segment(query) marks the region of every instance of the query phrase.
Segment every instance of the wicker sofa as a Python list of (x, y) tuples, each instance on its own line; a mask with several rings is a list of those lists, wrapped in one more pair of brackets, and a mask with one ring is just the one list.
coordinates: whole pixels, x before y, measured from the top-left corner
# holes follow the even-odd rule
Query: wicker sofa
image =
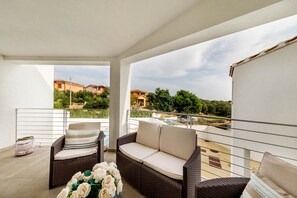
[(196, 198), (219, 198), (217, 197), (224, 198), (239, 198), (241, 195), (250, 179), (251, 178), (236, 177), (233, 177), (229, 178), (221, 178), (204, 181), (200, 183), (196, 186)]
[(179, 197), (195, 197), (195, 185), (200, 182), (201, 171), (200, 167), (201, 163), (200, 147), (197, 146), (197, 136), (194, 130), (187, 129), (168, 126), (160, 126), (155, 124), (143, 122), (139, 122), (139, 127), (137, 133), (132, 133), (118, 138), (117, 145), (116, 162), (123, 178), (147, 197), (161, 198), (168, 197), (172, 198)]
[[(98, 145), (96, 153), (83, 155), (79, 157), (75, 157), (68, 159), (56, 159), (57, 154), (62, 151), (64, 146), (65, 140), (65, 136), (63, 136), (58, 139), (52, 144), (50, 152), (50, 160), (49, 183), (49, 187), (50, 189), (56, 186), (66, 184), (76, 172), (91, 169), (96, 163), (104, 161), (104, 133), (100, 132), (98, 139)], [(78, 123), (69, 125), (69, 129), (74, 130), (85, 130), (100, 129), (100, 123), (89, 122), (91, 123), (85, 122), (87, 123)], [(75, 150), (73, 151), (76, 153), (79, 151)]]

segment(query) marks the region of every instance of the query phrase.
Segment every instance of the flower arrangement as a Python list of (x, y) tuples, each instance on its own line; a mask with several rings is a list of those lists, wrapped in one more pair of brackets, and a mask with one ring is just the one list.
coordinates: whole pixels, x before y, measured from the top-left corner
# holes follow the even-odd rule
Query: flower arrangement
[(116, 198), (123, 189), (123, 185), (120, 173), (115, 163), (102, 162), (97, 164), (93, 167), (92, 171), (88, 170), (82, 173), (78, 171), (67, 184), (67, 185), (57, 196), (57, 198), (69, 198), (67, 197), (74, 198)]

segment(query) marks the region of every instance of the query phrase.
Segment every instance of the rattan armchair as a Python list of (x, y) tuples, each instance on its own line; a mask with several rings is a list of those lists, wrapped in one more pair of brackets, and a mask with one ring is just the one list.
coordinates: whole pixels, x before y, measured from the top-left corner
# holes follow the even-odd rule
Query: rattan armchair
[[(58, 139), (52, 144), (50, 152), (50, 160), (49, 183), (49, 187), (50, 189), (56, 186), (66, 184), (76, 172), (80, 171), (89, 170), (97, 163), (104, 161), (104, 133), (100, 132), (98, 139), (98, 144), (97, 153), (90, 155), (70, 159), (62, 160), (55, 160), (55, 156), (58, 152), (62, 150), (65, 142), (65, 136), (63, 136)], [(83, 130), (84, 129), (100, 129), (100, 123), (77, 123), (75, 124), (70, 124), (69, 129)]]
[(196, 198), (239, 198), (241, 195), (250, 179), (249, 178), (237, 177), (232, 177), (230, 178), (221, 178), (204, 181), (196, 185), (196, 190), (195, 195), (196, 193)]

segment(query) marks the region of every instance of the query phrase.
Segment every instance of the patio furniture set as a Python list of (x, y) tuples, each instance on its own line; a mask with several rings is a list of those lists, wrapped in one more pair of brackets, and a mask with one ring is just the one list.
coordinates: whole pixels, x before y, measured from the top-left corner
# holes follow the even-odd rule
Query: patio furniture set
[[(290, 197), (290, 198), (297, 197), (297, 191), (296, 187), (297, 179), (297, 167), (274, 156), (269, 153), (264, 154), (259, 170), (249, 178), (236, 177), (207, 180), (201, 182), (201, 157), (200, 148), (197, 144), (197, 136), (195, 130), (145, 122), (140, 121), (137, 132), (128, 134), (117, 139), (116, 163), (122, 177), (136, 189), (146, 197), (159, 198), (174, 197), (193, 198), (233, 198), (262, 197), (264, 193), (266, 197)], [(103, 155), (104, 149), (104, 136), (103, 132), (99, 132), (100, 127), (100, 123), (79, 123), (70, 125), (66, 135), (58, 139), (51, 147), (50, 170), (49, 188), (67, 183), (73, 174), (79, 171), (91, 170), (94, 164), (104, 161)], [(83, 149), (76, 144), (81, 141), (77, 138), (81, 138), (86, 141), (83, 145), (92, 145), (92, 147)], [(79, 130), (92, 130), (87, 134), (82, 135), (76, 132)], [(96, 150), (91, 150), (95, 146), (87, 141), (95, 137)], [(96, 133), (91, 132), (94, 129), (98, 129)], [(84, 152), (76, 152), (79, 150), (84, 150)]]

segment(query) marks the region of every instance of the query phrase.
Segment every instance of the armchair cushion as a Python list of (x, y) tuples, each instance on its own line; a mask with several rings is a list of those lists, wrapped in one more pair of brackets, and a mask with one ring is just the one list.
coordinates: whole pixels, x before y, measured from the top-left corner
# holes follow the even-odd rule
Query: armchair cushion
[(263, 157), (259, 170), (259, 172), (283, 189), (287, 192), (295, 197), (297, 197), (297, 190), (296, 186), (297, 182), (297, 167), (276, 157), (271, 154), (267, 152), (266, 152)]
[(159, 151), (151, 148), (134, 142), (132, 143), (130, 143), (122, 145), (119, 148), (120, 151), (127, 156), (136, 161), (142, 163), (144, 158), (148, 157)]
[(182, 159), (168, 154), (163, 152), (158, 152), (158, 153), (151, 155), (153, 156), (148, 157), (143, 160), (144, 164), (145, 165), (169, 177), (173, 179), (179, 180), (183, 180), (183, 167), (186, 162), (186, 161)]
[(157, 124), (150, 123), (141, 121), (139, 121), (139, 125), (137, 133), (136, 142), (146, 146), (150, 147), (154, 149), (159, 150), (160, 132), (160, 126)]
[(99, 129), (94, 129), (92, 130), (67, 130), (66, 133), (65, 138), (65, 142), (64, 149), (76, 149), (85, 148), (96, 147), (98, 144), (98, 137), (100, 132)]
[(257, 198), (263, 198), (267, 197), (274, 198), (284, 197), (288, 198), (292, 198), (294, 197), (290, 195), (281, 188), (274, 183), (269, 179), (261, 174), (262, 173), (257, 172), (256, 174), (253, 174), (250, 181), (245, 188), (242, 195), (241, 194), (241, 198), (248, 198), (252, 197)]
[(92, 147), (94, 148), (77, 149), (62, 150), (59, 152), (54, 156), (54, 160), (63, 160), (75, 158), (82, 157), (94, 154), (95, 153), (97, 153), (97, 147)]
[(161, 130), (160, 143), (160, 151), (164, 152), (185, 160), (188, 160), (194, 151), (197, 145), (197, 138), (195, 130), (183, 128), (169, 126), (163, 125)]

